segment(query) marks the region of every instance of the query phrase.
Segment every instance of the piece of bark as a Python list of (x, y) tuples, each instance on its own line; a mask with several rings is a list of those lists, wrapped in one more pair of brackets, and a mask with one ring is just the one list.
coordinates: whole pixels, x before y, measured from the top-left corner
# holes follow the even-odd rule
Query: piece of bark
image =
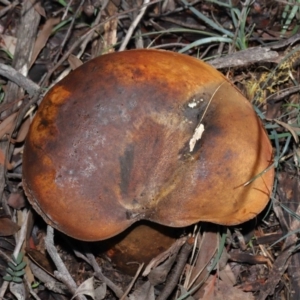
[[(40, 20), (40, 15), (36, 11), (30, 1), (26, 0), (23, 4), (21, 12), (21, 18), (17, 28), (17, 43), (12, 65), (15, 70), (20, 72), (23, 76), (27, 77), (29, 63), (33, 48)], [(2, 105), (6, 105), (14, 101), (23, 97), (24, 93), (23, 89), (10, 80), (7, 85), (5, 97)], [(0, 199), (2, 200), (3, 191), (5, 186), (5, 166), (0, 164)], [(0, 141), (0, 149), (3, 153), (7, 153), (7, 148), (9, 145), (9, 141)], [(4, 117), (8, 115), (19, 105), (17, 101), (16, 104), (12, 106), (12, 110), (9, 109), (4, 111), (1, 115), (1, 118), (6, 118)]]
[(261, 62), (270, 62), (275, 61), (279, 56), (278, 51), (272, 51), (270, 47), (255, 47), (244, 50), (227, 55), (224, 57), (219, 58), (208, 61), (209, 64), (218, 69), (236, 67), (246, 66), (254, 63)]
[[(20, 72), (23, 76), (27, 76), (31, 57), (37, 33), (38, 27), (40, 20), (40, 15), (36, 11), (33, 6), (31, 2), (27, 0), (23, 2), (20, 24), (18, 24), (17, 35), (17, 43), (12, 65), (15, 70)], [(8, 82), (7, 91), (5, 96), (4, 103), (8, 103), (13, 101), (17, 98), (21, 98), (24, 92), (19, 86), (12, 82)]]
[[(0, 75), (4, 76), (5, 77), (16, 84), (14, 85), (17, 86), (26, 90), (29, 95), (32, 96), (39, 90), (39, 86), (35, 83), (10, 66), (0, 63)], [(8, 103), (14, 102), (13, 98), (12, 101), (5, 102)]]

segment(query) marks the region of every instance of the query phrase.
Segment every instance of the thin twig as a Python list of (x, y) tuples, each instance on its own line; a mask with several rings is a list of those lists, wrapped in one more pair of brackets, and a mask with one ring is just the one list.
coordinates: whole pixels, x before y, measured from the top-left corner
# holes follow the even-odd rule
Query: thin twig
[(132, 36), (133, 32), (138, 24), (145, 13), (147, 6), (150, 1), (151, 0), (144, 0), (142, 8), (141, 7), (140, 12), (130, 26), (124, 39), (119, 49), (119, 51), (124, 51), (129, 41)]
[(131, 290), (137, 279), (140, 274), (141, 271), (144, 266), (144, 263), (140, 264), (138, 269), (134, 277), (129, 285), (126, 290), (124, 294), (120, 299), (120, 300), (124, 300), (128, 297), (127, 296)]
[(0, 257), (1, 257), (8, 262), (12, 261), (11, 260), (11, 258), (4, 252), (0, 249)]
[(41, 299), (33, 290), (30, 283), (26, 278), (26, 274), (24, 277), (25, 277), (25, 281), (26, 281), (27, 288), (32, 296), (37, 300), (41, 300)]
[(248, 50), (243, 50), (223, 57), (214, 59), (206, 62), (218, 69), (227, 68), (240, 67), (245, 66), (262, 61), (264, 62), (268, 61), (271, 62), (276, 60), (279, 56), (278, 51), (272, 51), (270, 47), (255, 47), (251, 48), (246, 49)]
[[(82, 6), (83, 6), (85, 0), (81, 0), (81, 2), (78, 6), (76, 12), (75, 12), (70, 24), (68, 27), (67, 31), (61, 44), (59, 48), (59, 50), (54, 60), (54, 64), (55, 63), (58, 61), (59, 57), (67, 42), (71, 34), (71, 30), (73, 29), (75, 22), (76, 18), (80, 11)], [(67, 13), (67, 10), (66, 11)]]
[(64, 13), (62, 17), (62, 21), (66, 19), (68, 13), (72, 4), (73, 4), (73, 0), (69, 0), (71, 1), (68, 1), (68, 3), (65, 9)]
[(157, 298), (156, 300), (163, 300), (168, 299), (172, 292), (176, 286), (187, 261), (189, 255), (193, 247), (194, 242), (194, 238), (189, 238), (183, 246), (180, 251), (178, 257), (177, 262), (169, 277), (167, 282), (163, 290)]
[(0, 17), (4, 16), (5, 14), (11, 10), (16, 6), (18, 5), (20, 1), (18, 0), (15, 1), (11, 3), (8, 3), (10, 4), (6, 7), (2, 9), (1, 9), (0, 13)]
[(27, 91), (30, 96), (32, 96), (39, 91), (39, 86), (28, 78), (24, 76), (19, 72), (17, 71), (12, 67), (11, 66), (0, 63), (0, 75), (6, 78), (15, 83), (20, 87)]
[(7, 0), (0, 0), (0, 2), (4, 5), (10, 5), (11, 3)]
[(66, 286), (66, 285), (62, 283), (55, 278), (54, 279), (54, 275), (50, 275), (40, 267), (37, 265), (32, 261), (30, 261), (30, 268), (35, 278), (44, 283), (45, 287), (50, 291), (55, 292), (53, 293), (63, 294), (69, 296), (71, 294), (69, 290)]
[[(54, 263), (58, 271), (54, 272), (55, 277), (64, 283), (70, 290), (73, 295), (75, 294), (77, 287), (76, 283), (75, 282), (66, 267), (59, 255), (56, 248), (54, 244), (54, 229), (50, 226), (48, 224), (47, 229), (47, 234), (45, 239), (45, 243), (47, 251)], [(86, 300), (86, 297), (83, 295), (77, 295), (77, 298), (81, 300)]]
[(287, 97), (292, 94), (296, 93), (300, 91), (300, 86), (296, 86), (292, 87), (281, 90), (277, 93), (273, 94), (266, 98), (267, 103), (272, 104), (277, 102)]
[(30, 212), (25, 209), (23, 211), (23, 221), (21, 229), (17, 236), (17, 242), (15, 248), (13, 252), (13, 256), (16, 258), (17, 258), (20, 252), (24, 241), (26, 237), (27, 229), (27, 225), (29, 213)]
[(236, 41), (238, 37), (239, 33), (239, 32), (241, 29), (240, 27), (242, 22), (245, 22), (247, 11), (250, 5), (250, 2), (253, 0), (246, 0), (244, 4), (241, 12), (240, 17), (238, 20), (238, 22), (235, 33), (233, 38), (232, 43), (229, 47), (229, 49), (228, 53), (231, 54), (232, 54), (233, 51), (236, 44)]
[[(107, 285), (115, 294), (118, 298), (120, 298), (122, 297), (124, 293), (122, 290), (106, 277), (103, 274), (93, 254), (91, 253), (86, 253), (86, 255), (89, 261), (89, 263), (93, 268), (95, 272), (95, 276)], [(129, 300), (127, 297), (123, 300)]]

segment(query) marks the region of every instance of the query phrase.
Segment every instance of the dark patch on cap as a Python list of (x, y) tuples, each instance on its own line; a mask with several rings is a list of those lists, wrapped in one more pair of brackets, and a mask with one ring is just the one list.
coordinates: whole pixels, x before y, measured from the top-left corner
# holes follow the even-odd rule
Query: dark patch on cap
[(123, 155), (119, 158), (121, 178), (120, 187), (121, 191), (124, 196), (127, 195), (130, 182), (130, 177), (133, 166), (134, 158), (134, 146), (133, 144), (129, 144), (126, 148)]

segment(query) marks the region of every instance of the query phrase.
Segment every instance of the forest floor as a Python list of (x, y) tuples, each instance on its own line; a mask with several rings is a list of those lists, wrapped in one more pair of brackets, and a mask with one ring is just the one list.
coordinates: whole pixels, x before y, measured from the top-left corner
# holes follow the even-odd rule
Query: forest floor
[[(0, 0), (0, 198), (0, 299), (72, 299), (128, 299), (132, 300), (173, 299), (224, 299), (228, 300), (253, 299), (300, 299), (300, 256), (298, 239), (300, 228), (299, 136), (300, 132), (300, 89), (299, 85), (300, 39), (300, 0), (226, 0), (76, 0), (38, 1)], [(22, 177), (22, 156), (25, 140), (33, 117), (45, 93), (54, 85), (82, 64), (98, 56), (110, 53), (140, 48), (162, 49), (180, 53), (201, 59), (220, 71), (244, 94), (257, 113), (271, 141), (274, 154), (272, 165), (275, 169), (274, 184), (267, 207), (255, 218), (241, 225), (226, 227), (201, 222), (177, 232), (178, 238), (164, 253), (164, 257), (153, 257), (154, 264), (143, 272), (142, 265), (129, 275), (117, 265), (140, 259), (122, 257), (122, 250), (115, 251), (115, 245), (98, 242), (82, 242), (68, 237), (56, 230), (52, 230), (32, 208), (23, 190)], [(142, 239), (137, 242), (141, 246), (140, 253), (147, 250)], [(120, 258), (114, 257), (118, 251)], [(144, 240), (151, 239), (145, 235)]]

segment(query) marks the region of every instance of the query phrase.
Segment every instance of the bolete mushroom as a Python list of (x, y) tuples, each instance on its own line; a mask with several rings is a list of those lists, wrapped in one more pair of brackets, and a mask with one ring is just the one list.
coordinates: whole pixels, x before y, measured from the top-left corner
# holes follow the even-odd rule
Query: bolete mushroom
[(172, 227), (182, 227), (203, 221), (226, 225), (238, 224), (255, 217), (267, 204), (272, 188), (274, 172), (272, 168), (264, 172), (272, 163), (272, 147), (263, 126), (249, 103), (235, 87), (219, 72), (207, 64), (195, 58), (171, 52), (152, 50), (134, 50), (104, 55), (85, 63), (53, 87), (44, 98), (31, 125), (24, 148), (23, 167), (23, 186), (29, 201), (47, 223), (70, 236), (82, 240), (91, 241), (107, 239), (118, 234), (136, 222), (143, 219)]

